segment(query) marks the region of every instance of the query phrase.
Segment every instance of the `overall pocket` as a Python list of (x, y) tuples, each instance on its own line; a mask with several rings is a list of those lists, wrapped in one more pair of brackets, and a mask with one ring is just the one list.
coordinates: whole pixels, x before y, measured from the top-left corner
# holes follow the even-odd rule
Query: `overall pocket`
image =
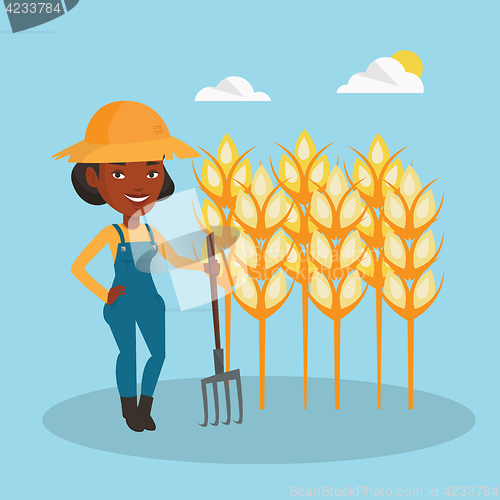
[(106, 302), (103, 308), (103, 316), (105, 321), (109, 324), (109, 322), (112, 317), (118, 302), (120, 301), (121, 296), (118, 296), (116, 300), (111, 304), (107, 304)]
[(156, 301), (158, 302), (160, 310), (164, 311), (165, 313), (166, 309), (165, 303), (162, 297), (158, 294), (156, 294)]

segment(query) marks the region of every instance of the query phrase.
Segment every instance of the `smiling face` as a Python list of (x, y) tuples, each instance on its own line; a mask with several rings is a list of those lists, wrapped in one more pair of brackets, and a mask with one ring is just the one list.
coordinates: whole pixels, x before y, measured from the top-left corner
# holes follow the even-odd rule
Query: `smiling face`
[(160, 194), (164, 181), (164, 169), (162, 161), (151, 161), (147, 162), (107, 163), (100, 163), (98, 176), (93, 168), (89, 167), (86, 172), (86, 179), (89, 186), (97, 188), (104, 201), (114, 209), (124, 215), (129, 217), (146, 214), (153, 208)]

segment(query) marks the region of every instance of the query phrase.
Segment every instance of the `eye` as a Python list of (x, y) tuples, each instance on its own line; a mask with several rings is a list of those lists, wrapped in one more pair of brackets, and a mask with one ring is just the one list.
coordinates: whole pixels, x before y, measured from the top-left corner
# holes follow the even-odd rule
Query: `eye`
[(159, 173), (154, 171), (147, 173), (147, 177), (153, 179), (151, 178), (155, 178), (158, 177)]
[(125, 178), (125, 176), (122, 172), (116, 171), (112, 173), (112, 176), (116, 179), (121, 179)]

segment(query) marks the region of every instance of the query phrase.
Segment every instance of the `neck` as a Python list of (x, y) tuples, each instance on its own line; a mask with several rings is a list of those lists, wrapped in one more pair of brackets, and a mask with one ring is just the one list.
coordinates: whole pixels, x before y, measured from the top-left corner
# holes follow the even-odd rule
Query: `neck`
[(140, 225), (140, 217), (138, 216), (130, 216), (124, 215), (123, 218), (123, 223), (127, 228), (131, 229), (135, 229), (139, 227)]

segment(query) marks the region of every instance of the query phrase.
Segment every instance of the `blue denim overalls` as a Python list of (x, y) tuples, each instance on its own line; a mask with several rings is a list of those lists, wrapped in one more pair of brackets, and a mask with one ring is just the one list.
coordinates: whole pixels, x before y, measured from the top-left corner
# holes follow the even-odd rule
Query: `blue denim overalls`
[(104, 318), (109, 325), (120, 351), (117, 359), (116, 374), (118, 390), (121, 397), (135, 397), (137, 391), (136, 368), (136, 322), (140, 329), (151, 355), (145, 366), (142, 379), (141, 393), (152, 398), (165, 358), (165, 303), (157, 291), (151, 275), (151, 261), (159, 253), (153, 233), (148, 224), (146, 225), (152, 241), (126, 243), (121, 228), (115, 224), (114, 225), (120, 236), (121, 242), (118, 246), (114, 265), (115, 271), (115, 278), (112, 286), (124, 285), (126, 294), (119, 296), (111, 305), (105, 304), (103, 312)]

